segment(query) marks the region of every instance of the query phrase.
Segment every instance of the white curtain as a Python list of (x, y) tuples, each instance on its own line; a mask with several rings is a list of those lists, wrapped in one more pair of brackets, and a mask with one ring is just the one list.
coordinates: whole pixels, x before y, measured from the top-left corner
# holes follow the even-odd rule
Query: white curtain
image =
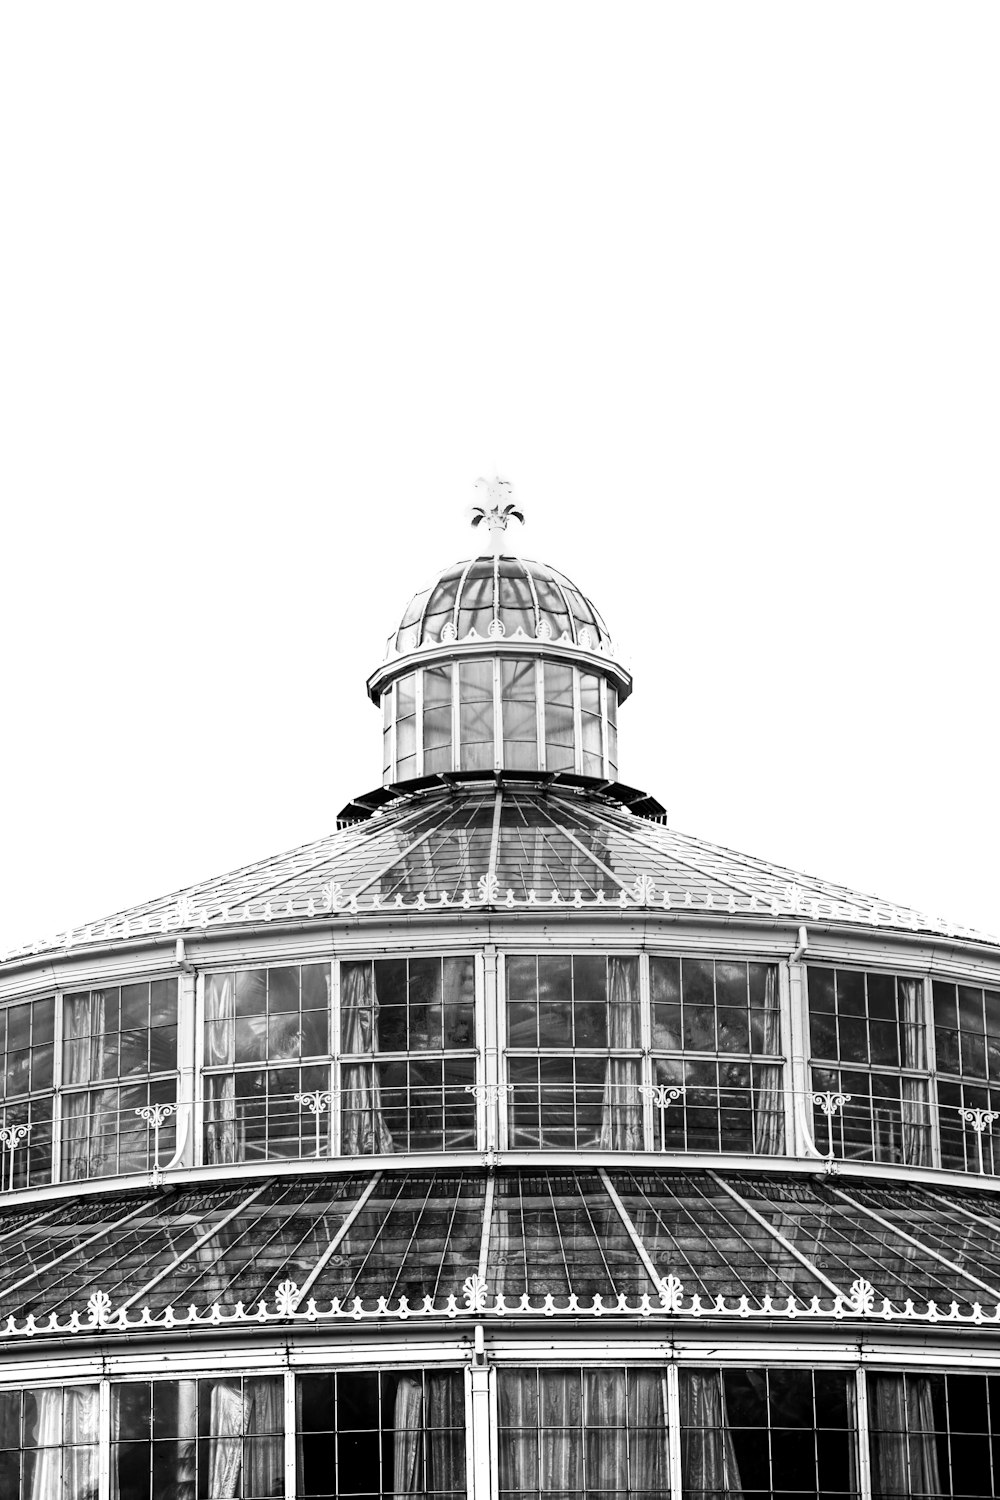
[[(65, 1180), (79, 1180), (101, 1174), (114, 1154), (113, 1143), (104, 1139), (109, 1120), (113, 1134), (118, 1090), (87, 1090), (65, 1095), (62, 1104), (62, 1167)], [(65, 997), (63, 1004), (63, 1081), (65, 1086), (79, 1086), (101, 1082), (104, 1073), (105, 993), (96, 991)]]
[(422, 1465), (421, 1461), (423, 1398), (420, 1376), (404, 1375), (399, 1380), (394, 1403), (393, 1470), (393, 1484), (395, 1500), (402, 1500), (422, 1493)]
[(99, 1401), (98, 1386), (92, 1385), (41, 1391), (35, 1397), (37, 1420), (31, 1443), (37, 1449), (31, 1484), (31, 1500), (98, 1500), (98, 1423)]
[[(205, 1067), (232, 1067), (234, 1062), (235, 984), (231, 973), (207, 976), (205, 988)], [(205, 1138), (207, 1160), (212, 1165), (234, 1163), (237, 1158), (235, 1090), (235, 1076), (231, 1074), (208, 1076), (206, 1080), (207, 1097)]]
[[(639, 1090), (639, 1058), (609, 1057), (606, 1064), (601, 1117), (600, 1146), (606, 1149), (643, 1150), (642, 1099)], [(608, 1042), (610, 1048), (639, 1050), (641, 1044), (639, 1010), (639, 963), (637, 958), (610, 958), (608, 962)]]
[[(754, 1064), (755, 1082), (753, 1105), (753, 1149), (756, 1154), (781, 1154), (784, 1144), (784, 1119), (782, 1089), (783, 1066), (779, 1063), (772, 1065)], [(778, 1055), (781, 1051), (778, 975), (776, 966), (768, 966), (765, 977), (764, 1006), (760, 1013), (762, 1026), (759, 1049), (766, 1054)]]
[[(902, 1083), (901, 1114), (902, 1118), (902, 1158), (904, 1163), (912, 1165), (926, 1165), (930, 1158), (930, 1134), (926, 1081), (903, 1078)], [(900, 978), (897, 982), (902, 1039), (901, 1063), (905, 1069), (927, 1070), (923, 1012), (923, 986), (921, 980)]]
[(284, 1450), (283, 1437), (284, 1421), (282, 1389), (279, 1381), (272, 1377), (245, 1380), (245, 1415), (247, 1432), (252, 1439), (249, 1445), (249, 1472), (246, 1492), (255, 1498), (278, 1496), (284, 1494)]
[(244, 1411), (243, 1397), (238, 1382), (216, 1381), (212, 1387), (210, 1398), (210, 1430), (208, 1460), (209, 1474), (209, 1495), (212, 1500), (231, 1500), (239, 1495), (242, 1470)]
[(466, 1424), (464, 1380), (461, 1371), (448, 1371), (426, 1375), (428, 1418), (428, 1463), (427, 1490), (431, 1496), (464, 1495), (466, 1487)]
[(382, 1112), (380, 1083), (374, 1055), (378, 1053), (378, 1002), (375, 993), (373, 964), (369, 963), (343, 964), (341, 994), (341, 1048), (344, 1053), (373, 1054), (371, 1061), (342, 1064), (342, 1133), (341, 1148), (344, 1155), (392, 1154), (393, 1142)]
[(723, 1500), (743, 1500), (741, 1480), (728, 1423), (722, 1373), (718, 1371), (682, 1371), (680, 1377), (680, 1400), (682, 1471), (685, 1495), (706, 1493)]
[(584, 1419), (587, 1492), (602, 1492), (609, 1495), (628, 1487), (633, 1496), (651, 1497), (669, 1495), (669, 1474), (666, 1377), (662, 1371), (650, 1370), (625, 1371), (620, 1369), (587, 1370), (584, 1376), (586, 1407)]
[(669, 1496), (669, 1477), (667, 1384), (665, 1372), (656, 1370), (637, 1370), (629, 1374), (629, 1398), (632, 1489), (634, 1494), (645, 1497)]
[(870, 1398), (869, 1405), (872, 1445), (874, 1500), (887, 1500), (891, 1497), (916, 1495), (939, 1496), (943, 1494), (939, 1471), (930, 1380), (922, 1376), (875, 1375), (869, 1381)]
[(501, 1431), (500, 1486), (518, 1493), (579, 1490), (582, 1481), (583, 1467), (582, 1403), (580, 1373), (526, 1371), (505, 1371), (501, 1380), (499, 1406)]

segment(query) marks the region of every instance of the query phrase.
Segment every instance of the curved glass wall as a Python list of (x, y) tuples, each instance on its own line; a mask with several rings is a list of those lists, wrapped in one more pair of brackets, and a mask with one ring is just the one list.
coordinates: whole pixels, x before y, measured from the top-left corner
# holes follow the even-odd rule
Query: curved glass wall
[(465, 1367), (405, 1365), (387, 1369), (355, 1364), (284, 1375), (239, 1372), (14, 1387), (0, 1392), (0, 1490), (14, 1500), (93, 1500), (101, 1492), (122, 1500), (194, 1500), (198, 1495), (262, 1500), (293, 1493), (305, 1500), (402, 1500), (409, 1495), (457, 1500), (480, 1475), (486, 1491), (492, 1476), (473, 1462), (475, 1435), (495, 1453), (493, 1483), (501, 1500), (556, 1494), (563, 1500), (608, 1500), (614, 1495), (669, 1500), (675, 1475), (685, 1500), (733, 1497), (946, 1497), (974, 1500), (1000, 1495), (1000, 1467), (995, 1458), (1000, 1412), (1000, 1376), (947, 1370), (860, 1369), (786, 1362), (732, 1364), (656, 1362), (637, 1349), (633, 1363), (503, 1363), (486, 1377), (489, 1405), (475, 1411)]
[(836, 1154), (857, 1159), (930, 1166), (933, 1160), (926, 1037), (925, 986), (921, 979), (891, 974), (808, 966), (809, 1009), (814, 1099), (814, 1133), (818, 1145), (834, 1141)]
[(514, 656), (473, 658), (423, 668), (399, 677), (383, 694), (383, 774), (386, 785), (440, 772), (481, 770), (564, 771), (610, 780), (617, 779), (617, 690), (603, 675), (554, 661)]
[(776, 965), (704, 959), (651, 958), (653, 1082), (670, 1107), (657, 1109), (655, 1143), (660, 1149), (753, 1152), (757, 1154), (781, 1154), (785, 1141), (784, 1066)]
[[(988, 1174), (995, 1171), (993, 1125), (1000, 1115), (1000, 991), (900, 973), (808, 965), (809, 1073), (805, 1099), (793, 1090), (776, 962), (664, 953), (546, 950), (500, 954), (500, 994), (495, 1016), (473, 953), (409, 954), (242, 967), (206, 973), (200, 982), (198, 1035), (179, 1059), (177, 978), (135, 981), (14, 1000), (0, 1006), (2, 1073), (0, 1191), (142, 1171), (168, 1164), (180, 1145), (185, 1165), (491, 1149), (734, 1153), (773, 1156), (809, 1148), (794, 1121), (812, 1117), (812, 1140), (821, 1155)], [(178, 1096), (179, 1065), (195, 1078)], [(489, 818), (467, 838), (490, 839)]]
[[(3, 1127), (26, 1127), (18, 1144), (9, 1148), (2, 1186), (21, 1187), (147, 1170), (153, 1165), (151, 1133), (138, 1110), (177, 1104), (177, 983), (174, 978), (109, 985), (0, 1006), (0, 1039), (4, 1045)], [(160, 1139), (161, 1156), (172, 1155), (175, 1123), (172, 1113), (164, 1117)]]

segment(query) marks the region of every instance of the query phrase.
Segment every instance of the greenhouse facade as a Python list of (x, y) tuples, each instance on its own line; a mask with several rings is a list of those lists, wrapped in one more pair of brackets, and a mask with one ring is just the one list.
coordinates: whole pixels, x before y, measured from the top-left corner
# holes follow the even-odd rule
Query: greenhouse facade
[(1000, 944), (997, 939), (673, 831), (656, 799), (618, 781), (618, 719), (633, 684), (594, 605), (558, 571), (513, 554), (499, 503), (485, 514), (489, 550), (443, 572), (410, 602), (367, 689), (382, 715), (382, 784), (347, 804), (334, 832), (299, 848), (5, 955), (0, 965), (4, 1098), (0, 1143), (0, 1495), (32, 1500), (202, 1500), (602, 1497), (996, 1496), (1000, 1491), (1000, 1164)]

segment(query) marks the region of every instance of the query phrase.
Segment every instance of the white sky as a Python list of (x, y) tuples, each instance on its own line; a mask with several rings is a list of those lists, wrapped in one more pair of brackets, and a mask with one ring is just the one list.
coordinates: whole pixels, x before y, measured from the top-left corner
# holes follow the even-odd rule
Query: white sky
[(595, 599), (635, 670), (636, 692), (621, 714), (622, 778), (660, 797), (675, 827), (988, 930), (1000, 931), (997, 672), (998, 414), (1000, 407), (1000, 9), (992, 3), (574, 4), (25, 4), (0, 10), (0, 627), (2, 634), (0, 949), (325, 834), (345, 800), (380, 781), (379, 717), (363, 688), (408, 597), (438, 568), (476, 549), (464, 516), (477, 475), (500, 468), (529, 515), (519, 548), (561, 568)]

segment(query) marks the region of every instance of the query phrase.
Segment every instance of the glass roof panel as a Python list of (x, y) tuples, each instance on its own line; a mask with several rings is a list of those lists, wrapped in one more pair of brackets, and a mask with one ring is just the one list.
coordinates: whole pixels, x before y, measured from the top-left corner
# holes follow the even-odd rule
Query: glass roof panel
[(865, 1278), (874, 1286), (877, 1294), (899, 1303), (910, 1297), (919, 1300), (972, 1302), (986, 1297), (924, 1250), (912, 1245), (831, 1194), (822, 1185), (743, 1176), (729, 1178), (734, 1189), (836, 1284), (847, 1291), (853, 1279)]
[(566, 602), (562, 592), (550, 578), (534, 573), (534, 578), (541, 614), (549, 621), (556, 639), (565, 633), (572, 636), (572, 630)]
[(467, 889), (475, 889), (476, 881), (488, 871), (492, 831), (494, 796), (491, 792), (468, 801), (457, 807), (446, 805), (440, 809), (438, 825), (428, 838), (402, 852), (400, 857), (379, 879), (378, 888), (383, 900), (401, 894), (407, 900), (421, 893), (439, 896), (443, 891), (453, 899)]
[(477, 1272), (485, 1194), (485, 1180), (482, 1175), (435, 1173), (420, 1173), (382, 1179), (309, 1292), (320, 1304), (337, 1296), (342, 1303), (359, 1297), (366, 1306), (385, 1295), (393, 1304), (405, 1295), (412, 1306), (427, 1296), (442, 1302), (450, 1293), (460, 1297), (464, 1280)]
[(481, 558), (472, 563), (465, 581), (459, 603), (457, 622), (457, 633), (461, 640), (472, 630), (485, 637), (494, 613), (494, 563), (492, 558)]
[(499, 617), (504, 625), (506, 634), (510, 636), (520, 627), (529, 638), (535, 637), (536, 613), (534, 596), (523, 565), (518, 559), (502, 558), (499, 564), (501, 584)]
[(159, 1268), (187, 1250), (210, 1228), (213, 1216), (220, 1217), (251, 1192), (250, 1183), (214, 1193), (205, 1190), (148, 1203), (147, 1210), (120, 1226), (114, 1218), (109, 1224), (107, 1233), (89, 1246), (85, 1252), (42, 1274), (22, 1291), (22, 1311), (51, 1311), (84, 1304), (92, 1291), (98, 1288), (109, 1293), (116, 1305), (145, 1284)]
[(625, 1292), (632, 1300), (655, 1289), (621, 1218), (596, 1173), (526, 1174), (498, 1178), (491, 1222), (486, 1278), (490, 1295), (503, 1294), (508, 1302), (527, 1292), (534, 1300), (549, 1294), (564, 1300), (571, 1291), (588, 1300), (598, 1293), (605, 1301)]
[(90, 1264), (100, 1237), (120, 1231), (121, 1221), (156, 1202), (153, 1197), (129, 1198), (111, 1200), (88, 1198), (60, 1204), (56, 1217), (40, 1211), (37, 1219), (21, 1228), (17, 1236), (0, 1241), (0, 1293), (29, 1278), (24, 1293), (12, 1293), (14, 1303), (18, 1305), (35, 1290), (33, 1284), (37, 1278), (42, 1286), (58, 1285), (75, 1261), (83, 1266)]
[[(1000, 1300), (1000, 1222), (988, 1227), (956, 1211), (949, 1212), (948, 1199), (938, 1200), (929, 1192), (903, 1187), (864, 1185), (845, 1182), (841, 1188), (849, 1198), (865, 1206), (997, 1290)], [(958, 1296), (963, 1283), (952, 1275), (952, 1283)], [(981, 1300), (987, 1295), (972, 1290), (970, 1295)], [(978, 1205), (972, 1211), (983, 1213)]]
[(719, 1188), (706, 1173), (678, 1173), (665, 1176), (658, 1173), (612, 1174), (611, 1180), (662, 1278), (673, 1273), (682, 1280), (685, 1295), (737, 1297), (744, 1294), (757, 1302), (769, 1293), (773, 1298), (831, 1296), (828, 1288), (770, 1235), (766, 1229)]
[(303, 1286), (371, 1181), (371, 1173), (304, 1183), (298, 1180), (275, 1184), (227, 1223), (190, 1258), (181, 1263), (155, 1292), (157, 1302), (231, 1305), (240, 1300), (247, 1306), (273, 1294), (280, 1282), (287, 1279)]
[(502, 893), (511, 888), (518, 899), (524, 899), (529, 890), (534, 889), (541, 900), (547, 900), (555, 889), (565, 899), (571, 899), (578, 888), (584, 897), (592, 900), (599, 890), (607, 897), (617, 897), (621, 888), (595, 861), (604, 859), (600, 838), (595, 840), (590, 829), (574, 830), (574, 837), (586, 846), (582, 848), (557, 827), (552, 810), (537, 800), (508, 794), (504, 797), (496, 873)]

